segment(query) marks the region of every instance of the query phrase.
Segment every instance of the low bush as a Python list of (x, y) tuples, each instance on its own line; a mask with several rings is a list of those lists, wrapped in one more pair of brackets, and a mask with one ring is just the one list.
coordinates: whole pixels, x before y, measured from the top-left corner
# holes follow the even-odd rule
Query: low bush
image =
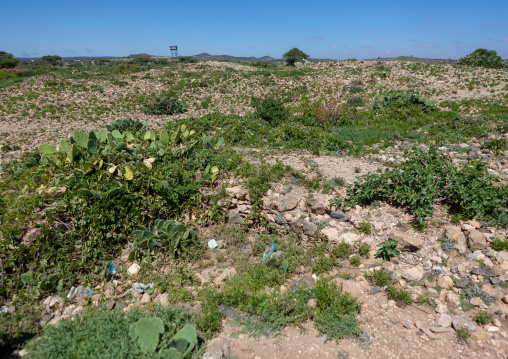
[(366, 276), (366, 278), (369, 282), (381, 287), (386, 286), (392, 283), (391, 272), (387, 270), (381, 269), (383, 270), (379, 270), (372, 272), (372, 274)]
[(412, 106), (416, 106), (424, 112), (434, 111), (437, 108), (435, 106), (436, 102), (420, 96), (413, 94), (396, 93), (392, 93), (378, 98), (373, 107), (374, 111), (376, 111), (386, 107), (398, 108)]
[(285, 123), (289, 119), (290, 115), (289, 111), (285, 108), (282, 102), (273, 98), (268, 98), (264, 99), (253, 99), (252, 102), (253, 106), (256, 109), (255, 116), (267, 122), (271, 125), (275, 125)]
[(399, 289), (393, 286), (389, 285), (386, 292), (388, 298), (393, 300), (402, 302), (406, 304), (408, 304), (412, 303), (411, 294), (411, 293), (403, 288)]
[(489, 50), (480, 48), (469, 54), (459, 59), (456, 64), (460, 66), (482, 67), (489, 68), (495, 68), (497, 69), (508, 68), (508, 62), (500, 57), (495, 50)]
[(156, 115), (171, 115), (183, 113), (187, 110), (187, 105), (182, 101), (175, 97), (168, 94), (162, 94), (154, 101), (143, 107), (143, 111), (146, 113)]

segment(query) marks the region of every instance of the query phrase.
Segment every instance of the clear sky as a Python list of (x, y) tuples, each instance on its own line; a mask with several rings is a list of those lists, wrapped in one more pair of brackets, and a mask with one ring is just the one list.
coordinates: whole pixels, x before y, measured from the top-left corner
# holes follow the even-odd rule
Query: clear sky
[(508, 0), (439, 0), (415, 1), (383, 0), (363, 1), (283, 0), (234, 0), (155, 1), (147, 0), (84, 0), (22, 0), (18, 1), (4, 1), (1, 6), (3, 31), (0, 40), (0, 51), (7, 51), (18, 57), (36, 57), (45, 55), (74, 56), (125, 56), (142, 52), (154, 55), (169, 56), (169, 45), (178, 45), (180, 55), (193, 55), (204, 52), (215, 55), (252, 56), (260, 57), (266, 55), (278, 58), (291, 47), (298, 47), (313, 58), (329, 58), (334, 59), (408, 56), (434, 58), (459, 58), (479, 48), (495, 49), (503, 58), (508, 58)]

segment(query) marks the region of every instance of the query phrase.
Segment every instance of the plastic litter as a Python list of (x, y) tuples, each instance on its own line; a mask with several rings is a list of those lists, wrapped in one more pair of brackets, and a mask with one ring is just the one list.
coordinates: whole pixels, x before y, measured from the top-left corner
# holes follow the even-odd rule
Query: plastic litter
[(277, 251), (277, 246), (274, 242), (270, 247), (269, 245), (269, 250), (266, 250), (263, 256), (263, 261), (265, 261), (271, 256), (281, 257), (283, 254), (283, 252), (279, 251)]
[(93, 295), (94, 293), (89, 287), (85, 287), (81, 286), (76, 287), (72, 286), (68, 295), (67, 296), (68, 299), (75, 300), (75, 299)]
[(214, 249), (218, 247), (218, 244), (215, 239), (210, 239), (208, 242), (208, 244), (209, 248), (213, 250)]
[(0, 313), (5, 314), (10, 312), (9, 308), (7, 306), (3, 306), (1, 307), (0, 308)]
[(107, 279), (111, 279), (115, 277), (117, 273), (117, 267), (112, 263), (110, 263), (108, 269)]
[(145, 293), (146, 292), (150, 289), (154, 287), (154, 283), (153, 282), (151, 283), (146, 283), (148, 284), (140, 283), (133, 283), (132, 288), (134, 290), (141, 294)]

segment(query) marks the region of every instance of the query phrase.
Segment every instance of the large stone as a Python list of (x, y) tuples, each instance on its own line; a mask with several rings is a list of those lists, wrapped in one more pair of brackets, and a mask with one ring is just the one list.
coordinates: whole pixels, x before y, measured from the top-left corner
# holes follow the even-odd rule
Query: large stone
[(482, 267), (477, 267), (479, 268), (473, 268), (471, 271), (472, 274), (476, 274), (476, 275), (492, 277), (495, 276), (494, 272), (486, 268)]
[(439, 287), (446, 289), (453, 287), (454, 284), (452, 279), (448, 276), (442, 276), (437, 279), (437, 283)]
[(488, 247), (488, 243), (483, 233), (475, 229), (469, 231), (468, 241), (470, 247), (478, 249), (483, 249)]
[(311, 222), (303, 222), (302, 226), (302, 230), (305, 235), (310, 236), (314, 236), (316, 233), (318, 229), (317, 225)]
[(329, 216), (337, 221), (342, 222), (348, 221), (350, 218), (349, 216), (342, 211), (338, 210), (334, 211), (331, 211)]
[(457, 331), (464, 328), (472, 332), (476, 331), (477, 327), (462, 316), (458, 316), (454, 318), (452, 322), (453, 328)]
[(478, 297), (473, 297), (475, 298), (471, 298), (469, 302), (471, 302), (469, 303), (475, 306), (481, 306), (483, 304), (483, 300), (482, 299)]
[(321, 215), (325, 214), (325, 207), (323, 203), (319, 202), (314, 202), (316, 203), (312, 204), (311, 209), (312, 213), (316, 214), (317, 215)]
[(456, 240), (463, 236), (461, 228), (457, 226), (446, 226), (445, 229), (445, 236), (448, 238)]
[(226, 192), (230, 197), (234, 197), (240, 200), (244, 200), (247, 198), (249, 191), (248, 193), (248, 189), (242, 186), (236, 186), (232, 187), (226, 188)]
[(490, 339), (490, 336), (489, 332), (481, 328), (476, 328), (478, 329), (470, 334), (470, 338), (475, 341), (481, 340), (485, 341)]
[(276, 208), (279, 212), (284, 212), (294, 210), (297, 206), (300, 200), (296, 197), (288, 196), (287, 197), (283, 197), (278, 200), (275, 204)]
[(139, 264), (135, 263), (134, 263), (128, 268), (127, 273), (128, 275), (133, 276), (137, 275), (139, 272), (141, 268)]
[(239, 212), (235, 212), (230, 212), (228, 215), (228, 221), (232, 223), (239, 224), (243, 222), (243, 219)]
[(395, 231), (389, 234), (389, 239), (398, 241), (398, 246), (401, 250), (406, 251), (416, 251), (422, 248), (424, 244), (422, 240), (419, 238), (414, 237), (406, 233)]
[(329, 241), (339, 242), (339, 232), (336, 228), (330, 227), (326, 227), (320, 232), (323, 234), (327, 237)]
[(401, 275), (404, 279), (418, 281), (422, 279), (424, 274), (423, 268), (420, 266), (417, 266), (403, 270), (402, 274)]

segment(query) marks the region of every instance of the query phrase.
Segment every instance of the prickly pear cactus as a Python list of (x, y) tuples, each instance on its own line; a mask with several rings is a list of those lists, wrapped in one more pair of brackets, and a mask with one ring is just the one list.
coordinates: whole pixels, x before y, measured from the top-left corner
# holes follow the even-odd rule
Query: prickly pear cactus
[(160, 334), (164, 333), (164, 325), (161, 319), (156, 317), (152, 318), (143, 318), (139, 320), (135, 323), (130, 326), (129, 335), (131, 339), (138, 343), (143, 351), (146, 353), (154, 352), (159, 344)]
[(182, 355), (184, 357), (193, 350), (197, 342), (197, 333), (194, 327), (190, 325), (186, 325), (176, 333), (170, 345), (172, 347), (178, 350)]

